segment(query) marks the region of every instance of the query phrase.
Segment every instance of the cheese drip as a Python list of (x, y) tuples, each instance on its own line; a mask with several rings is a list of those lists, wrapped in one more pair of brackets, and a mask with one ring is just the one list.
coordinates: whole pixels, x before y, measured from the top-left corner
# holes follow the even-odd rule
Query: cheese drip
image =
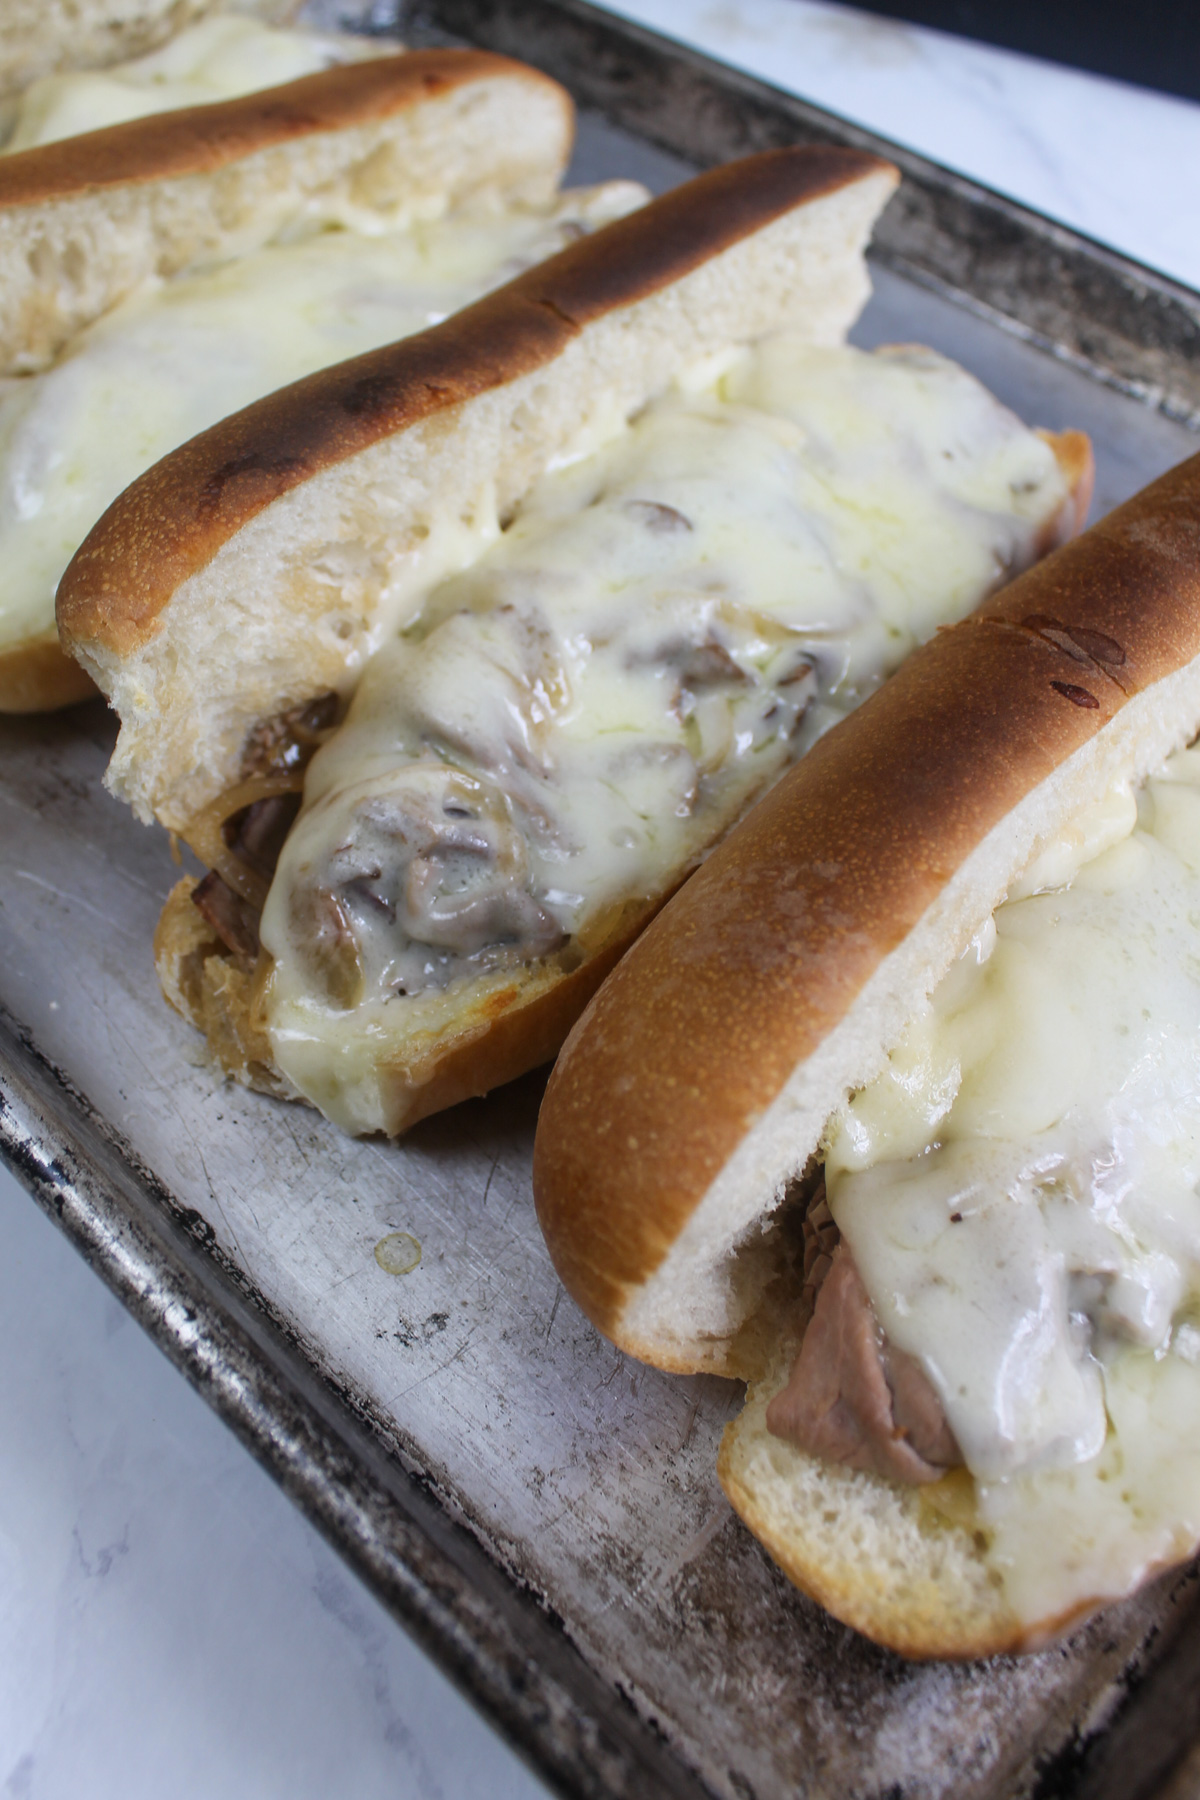
[(663, 895), (816, 736), (861, 700), (943, 621), (961, 617), (1004, 577), (1032, 561), (1038, 536), (1063, 503), (1066, 485), (1051, 450), (955, 365), (926, 351), (821, 349), (786, 335), (711, 363), (588, 455), (547, 475), (472, 567), (429, 593), (419, 619), (369, 663), (344, 726), (310, 765), (303, 810), (285, 848), (262, 920), (262, 942), (276, 962), (267, 1001), (275, 1060), (303, 1093), (349, 1131), (386, 1129), (376, 1069), (406, 1034), (452, 1030), (463, 982), (511, 993), (515, 972), (552, 957), (567, 972)]
[(49, 372), (4, 383), (0, 404), (0, 641), (18, 641), (54, 627), (54, 593), (66, 565), (96, 520), (127, 485), (166, 453), (220, 419), (301, 376), (430, 326), (569, 242), (641, 204), (646, 194), (634, 183), (619, 182), (563, 194), (549, 207), (461, 213), (374, 236), (343, 228), (265, 248), (202, 274), (149, 284), (81, 333)]
[(1200, 1537), (1200, 755), (1181, 750), (1137, 793), (1113, 792), (1045, 853), (934, 994), (876, 1081), (856, 1095), (834, 1126), (827, 1164), (827, 1194), (889, 1339), (919, 1360), (936, 1388), (976, 1484), (978, 1516), (1014, 1611), (1029, 1621), (1062, 1614), (1092, 1598), (1121, 1595)]
[(369, 40), (268, 26), (237, 14), (218, 14), (186, 28), (163, 47), (147, 55), (100, 70), (48, 75), (32, 82), (16, 102), (4, 150), (12, 153), (164, 111), (218, 102), (298, 79), (336, 65), (379, 53)]

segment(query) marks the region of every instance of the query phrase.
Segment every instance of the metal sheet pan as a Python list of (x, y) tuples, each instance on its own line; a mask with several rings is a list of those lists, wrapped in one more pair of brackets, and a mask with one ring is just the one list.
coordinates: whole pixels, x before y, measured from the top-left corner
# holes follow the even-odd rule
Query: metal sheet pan
[[(143, 829), (98, 786), (114, 732), (98, 704), (58, 718), (0, 723), (0, 1149), (142, 1323), (385, 1599), (565, 1794), (612, 1796), (1033, 1796), (1149, 1793), (1185, 1748), (1191, 1723), (1178, 1698), (1200, 1663), (1195, 1575), (1180, 1572), (1039, 1657), (960, 1666), (904, 1665), (832, 1622), (790, 1588), (731, 1515), (713, 1475), (719, 1433), (740, 1400), (734, 1383), (665, 1377), (625, 1360), (595, 1334), (561, 1292), (537, 1235), (528, 1179), (538, 1077), (420, 1126), (401, 1146), (347, 1141), (315, 1115), (226, 1088), (205, 1066), (194, 1035), (160, 1001), (148, 948), (159, 907), (175, 876), (163, 835)], [(920, 337), (956, 355), (1029, 417), (1094, 433), (1105, 507), (1198, 446), (1200, 298), (909, 156), (905, 192), (885, 231), (859, 342)], [(439, 0), (437, 14), (407, 21), (406, 35), (454, 33), (520, 50), (567, 81), (587, 104), (575, 178), (633, 172), (661, 188), (696, 166), (762, 143), (815, 135), (879, 146), (866, 134), (586, 8), (547, 0)], [(403, 1277), (380, 1268), (374, 1245), (397, 1230), (421, 1241), (421, 1264)], [(996, 273), (1003, 238), (1012, 295)]]

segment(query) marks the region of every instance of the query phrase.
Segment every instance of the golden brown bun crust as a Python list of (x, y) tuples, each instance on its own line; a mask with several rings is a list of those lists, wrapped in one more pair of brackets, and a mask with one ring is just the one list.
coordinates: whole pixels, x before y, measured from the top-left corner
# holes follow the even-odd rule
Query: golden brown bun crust
[(533, 84), (556, 88), (548, 78), (509, 59), (482, 50), (421, 50), (341, 65), (271, 88), (215, 103), (151, 115), (0, 157), (0, 207), (25, 207), (101, 189), (214, 171), (242, 158), (310, 133), (336, 131), (386, 118), (414, 104), (488, 76), (519, 73)]
[(277, 392), (193, 439), (132, 484), (91, 532), (59, 585), (58, 620), (63, 637), (126, 654), (148, 641), (173, 592), (259, 511), (321, 470), (391, 435), (552, 361), (589, 322), (651, 294), (803, 202), (833, 192), (887, 165), (864, 153), (835, 149), (789, 149), (765, 153), (708, 173), (569, 248), (432, 330), (325, 370)]
[[(406, 1063), (383, 1071), (390, 1134), (397, 1135), (429, 1115), (468, 1098), (482, 1095), (553, 1058), (572, 1024), (645, 923), (642, 915), (570, 975), (549, 974), (539, 982), (493, 992), (467, 1014), (453, 1038), (436, 1038)], [(255, 1002), (257, 982), (222, 945), (191, 900), (196, 881), (185, 877), (170, 891), (155, 933), (153, 958), (166, 1000), (206, 1036), (210, 1049), (223, 1072), (233, 1080), (277, 1098), (300, 1099), (274, 1065), (271, 1046)]]
[(1200, 455), (1181, 465), (914, 654), (876, 695), (818, 743), (717, 850), (633, 947), (569, 1038), (547, 1090), (535, 1148), (534, 1179), (539, 1218), (556, 1267), (568, 1290), (597, 1325), (611, 1333), (627, 1297), (653, 1273), (745, 1133), (841, 1017), (883, 959), (905, 938), (965, 858), (1020, 800), (1107, 723), (1129, 698), (1200, 656)]
[(382, 1081), (392, 1086), (388, 1099), (388, 1135), (398, 1135), (424, 1118), (468, 1098), (480, 1096), (552, 1060), (578, 1016), (637, 934), (635, 927), (564, 977), (551, 972), (535, 984), (493, 993), (473, 1010), (453, 1037), (433, 1040), (426, 1059), (384, 1071)]
[(98, 691), (88, 675), (60, 646), (56, 630), (51, 629), (6, 648), (0, 648), (0, 713), (24, 714), (58, 709), (95, 696)]

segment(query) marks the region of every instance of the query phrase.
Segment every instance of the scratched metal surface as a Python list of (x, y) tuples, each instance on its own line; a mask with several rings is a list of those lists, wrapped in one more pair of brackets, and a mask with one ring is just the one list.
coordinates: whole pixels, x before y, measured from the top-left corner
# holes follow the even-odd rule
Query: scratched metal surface
[[(139, 1313), (196, 1381), (206, 1354), (206, 1304), (219, 1290), (218, 1262), (289, 1335), (336, 1404), (369, 1426), (507, 1577), (544, 1607), (604, 1690), (618, 1692), (669, 1746), (668, 1761), (625, 1766), (584, 1747), (569, 1766), (552, 1752), (553, 1721), (512, 1726), (565, 1792), (701, 1792), (725, 1796), (979, 1796), (1079, 1792), (1089, 1767), (1081, 1749), (1121, 1713), (1143, 1672), (1190, 1619), (1194, 1583), (1181, 1576), (1097, 1620), (1069, 1643), (1032, 1659), (955, 1667), (902, 1665), (831, 1622), (788, 1587), (728, 1511), (713, 1475), (719, 1433), (740, 1400), (733, 1383), (663, 1377), (616, 1354), (564, 1298), (537, 1235), (528, 1180), (538, 1078), (424, 1124), (401, 1145), (349, 1142), (314, 1114), (225, 1087), (206, 1067), (195, 1036), (159, 999), (149, 951), (154, 922), (175, 875), (164, 834), (140, 828), (99, 786), (113, 731), (98, 705), (56, 719), (0, 722), (0, 1004), (25, 1041), (7, 1054), (11, 1080), (40, 1064), (56, 1070), (119, 1136), (152, 1204), (182, 1219), (204, 1248), (177, 1275), (197, 1301)], [(1191, 432), (947, 299), (884, 269), (858, 339), (922, 338), (956, 355), (1037, 423), (1086, 425), (1096, 439), (1105, 507), (1198, 446)], [(663, 186), (687, 167), (592, 116), (583, 131), (577, 178), (636, 172)], [(328, 1490), (355, 1484), (353, 1444), (342, 1467), (318, 1448), (285, 1473), (289, 1487), (349, 1549), (374, 1527), (339, 1524)], [(384, 1273), (373, 1248), (396, 1230), (420, 1240), (420, 1266), (400, 1278)], [(271, 1466), (281, 1469), (269, 1411), (256, 1421), (213, 1392)], [(89, 1253), (128, 1298), (138, 1288), (136, 1258), (102, 1254), (89, 1238)], [(72, 1186), (49, 1153), (37, 1178), (46, 1204)], [(266, 1336), (247, 1355), (269, 1372), (274, 1352)], [(453, 1661), (452, 1629), (425, 1635)]]

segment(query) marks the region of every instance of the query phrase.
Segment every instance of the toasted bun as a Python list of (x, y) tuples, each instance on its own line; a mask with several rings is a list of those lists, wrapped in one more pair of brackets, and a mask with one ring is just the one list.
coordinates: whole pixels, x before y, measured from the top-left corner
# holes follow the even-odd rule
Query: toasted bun
[(477, 195), (536, 201), (551, 197), (570, 151), (574, 115), (564, 90), (537, 72), (488, 52), (433, 49), (352, 62), (279, 86), (218, 103), (156, 114), (0, 158), (0, 374), (30, 372), (46, 366), (72, 335), (143, 280), (246, 251), (267, 242), (290, 218), (338, 201), (385, 215), (426, 213)]
[[(0, 13), (0, 100), (11, 96), (42, 75), (73, 70), (101, 68), (149, 52), (183, 28), (219, 9), (222, 0), (5, 0)], [(268, 23), (283, 24), (290, 20), (298, 8), (298, 0), (242, 0), (228, 9), (253, 14)]]
[(1079, 807), (1120, 779), (1141, 779), (1200, 727), (1200, 456), (1182, 465), (915, 654), (875, 697), (822, 740), (711, 857), (622, 961), (570, 1038), (551, 1078), (535, 1142), (534, 1183), (539, 1218), (561, 1279), (596, 1324), (625, 1349), (669, 1369), (713, 1369), (752, 1377), (746, 1411), (726, 1432), (718, 1472), (733, 1504), (790, 1578), (843, 1619), (906, 1655), (963, 1656), (1037, 1646), (1093, 1607), (1089, 1600), (1065, 1618), (1018, 1621), (989, 1568), (970, 1519), (937, 1508), (935, 1493), (818, 1462), (767, 1432), (765, 1405), (786, 1378), (793, 1346), (771, 1328), (771, 1221), (788, 1183), (811, 1162), (831, 1112), (878, 1071), (909, 1019), (1022, 869)]
[(96, 695), (96, 687), (84, 670), (62, 650), (55, 630), (51, 629), (7, 647), (0, 645), (0, 713), (31, 713), (58, 709)]
[(1082, 804), (1119, 778), (1141, 779), (1200, 725), (1200, 456), (1181, 465), (916, 652), (880, 691), (811, 750), (703, 865), (614, 972), (568, 1041), (547, 1090), (534, 1159), (538, 1215), (563, 1282), (595, 1323), (623, 1347), (666, 1368), (738, 1371), (737, 1337), (761, 1296), (770, 1261), (753, 1253), (786, 1186), (816, 1154), (830, 1113), (878, 1072), (909, 1019), (1033, 855)]
[(367, 653), (386, 590), (441, 518), (470, 517), (482, 494), (494, 491), (503, 517), (541, 471), (599, 417), (632, 412), (710, 351), (792, 324), (818, 343), (838, 343), (867, 295), (861, 245), (897, 178), (891, 166), (855, 151), (777, 150), (714, 171), (585, 239), (434, 329), (299, 381), (197, 437), (133, 484), (92, 531), (59, 585), (58, 618), (62, 638), (117, 706), (123, 727), (107, 780), (140, 814), (179, 828), (237, 780), (254, 727), (318, 693), (349, 690)]
[[(581, 246), (507, 290), (508, 304), (477, 309), (491, 328), (429, 333), (429, 344), (448, 338), (447, 372), (438, 383), (449, 403), (472, 388), (481, 345), (531, 343), (532, 355), (565, 361), (539, 395), (536, 416), (524, 383), (513, 408), (480, 417), (470, 398), (453, 408), (432, 469), (417, 469), (434, 495), (467, 458), (485, 468), (476, 443), (482, 428), (492, 473), (513, 461), (504, 420), (525, 415), (514, 441), (530, 480), (631, 363), (640, 371), (643, 386), (622, 395), (629, 408), (640, 405), (677, 367), (664, 340), (664, 324), (693, 329), (693, 355), (790, 320), (827, 340), (841, 338), (864, 294), (860, 248), (869, 225), (862, 189), (873, 212), (891, 190), (891, 172), (866, 158), (850, 164), (853, 207), (830, 220), (823, 187), (813, 200), (810, 157), (763, 158), (718, 181), (710, 177), (658, 205), (651, 230), (631, 234), (611, 227), (601, 235), (609, 249), (584, 257)], [(662, 898), (623, 914), (580, 967), (570, 951), (469, 988), (462, 996), (453, 1031), (406, 1039), (379, 1074), (387, 1130), (398, 1133), (429, 1113), (490, 1089), (551, 1058), (590, 997)], [(217, 941), (190, 902), (190, 886), (180, 883), (168, 904), (155, 944), (160, 979), (171, 1002), (204, 1031), (219, 1062), (234, 1079), (279, 1095), (287, 1086), (269, 1065), (270, 1046), (253, 1010), (251, 977)], [(824, 250), (829, 264), (807, 288), (818, 302), (798, 315), (794, 263)], [(398, 379), (408, 344), (389, 354), (398, 404), (420, 421), (426, 390)], [(693, 240), (697, 231), (718, 261), (716, 283), (700, 281)], [(804, 219), (780, 241), (771, 225), (789, 198)], [(536, 421), (566, 421), (541, 441), (537, 463), (523, 441)], [(724, 329), (707, 333), (688, 316), (705, 303), (719, 308)], [(621, 249), (618, 232), (632, 265), (624, 281), (614, 279)], [(750, 246), (734, 235), (753, 231), (756, 220), (766, 239)], [(632, 356), (630, 346), (645, 332), (651, 354)], [(422, 378), (432, 361), (428, 345), (414, 360)], [(767, 279), (772, 289), (766, 308), (760, 290)], [(743, 251), (730, 267), (730, 244)], [(655, 264), (650, 248), (668, 246)], [(567, 360), (564, 345), (584, 352)]]
[[(200, 258), (247, 249), (269, 237), (288, 213), (338, 194), (358, 207), (389, 212), (399, 201), (417, 211), (485, 194), (516, 201), (550, 196), (569, 152), (572, 130), (571, 102), (553, 82), (507, 59), (468, 51), (434, 51), (371, 59), (232, 101), (159, 115), (0, 159), (0, 362), (6, 372), (40, 369), (73, 333), (147, 276), (170, 274)], [(95, 693), (95, 685), (50, 632), (0, 646), (0, 713), (58, 709)]]

